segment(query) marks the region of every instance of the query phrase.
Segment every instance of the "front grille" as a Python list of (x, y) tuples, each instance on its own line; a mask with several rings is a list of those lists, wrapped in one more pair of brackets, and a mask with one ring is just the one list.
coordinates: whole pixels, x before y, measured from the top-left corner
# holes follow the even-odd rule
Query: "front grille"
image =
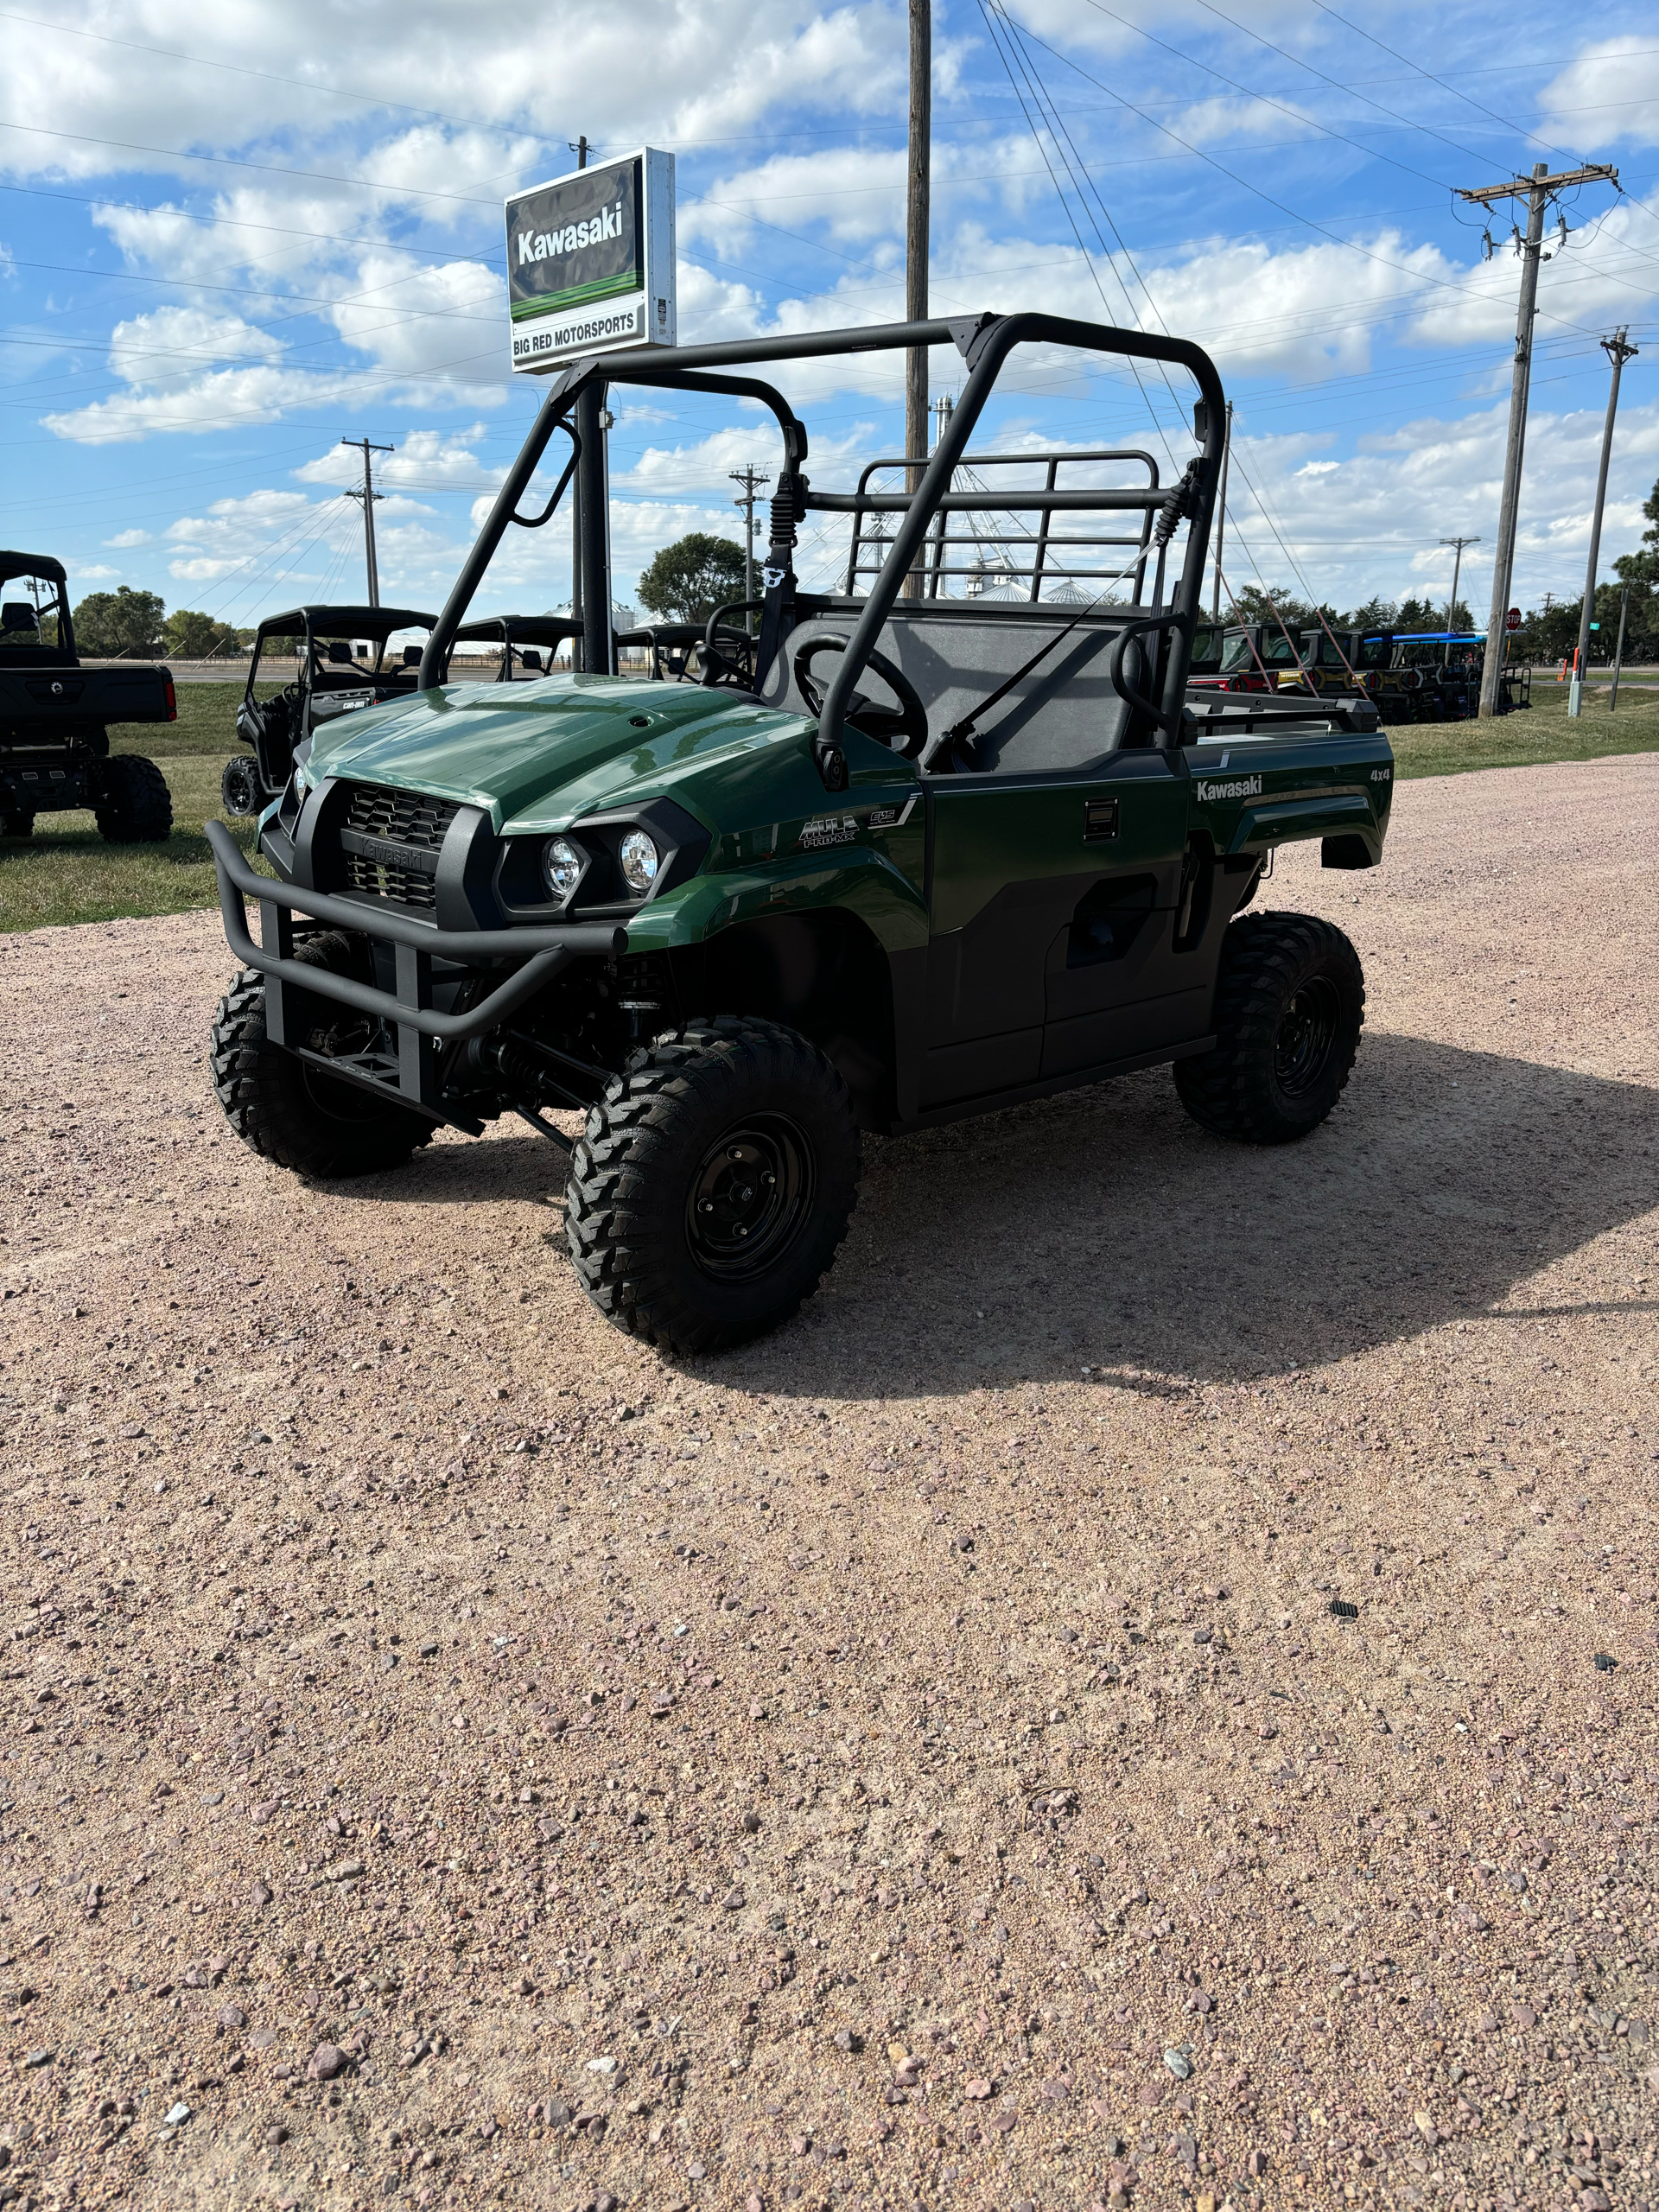
[(373, 861), (354, 854), (345, 855), (346, 881), (349, 889), (412, 907), (434, 911), (436, 902), (436, 885), (435, 877)]
[[(456, 802), (372, 785), (353, 785), (344, 826), (353, 830), (429, 851), (436, 851), (459, 809)], [(423, 901), (411, 902), (432, 904), (430, 894)]]

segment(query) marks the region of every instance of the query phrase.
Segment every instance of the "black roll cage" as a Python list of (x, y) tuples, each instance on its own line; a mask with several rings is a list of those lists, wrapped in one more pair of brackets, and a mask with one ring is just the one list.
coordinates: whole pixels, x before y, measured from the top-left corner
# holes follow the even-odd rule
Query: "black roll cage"
[[(0, 552), (0, 597), (5, 585), (19, 580), (52, 585), (56, 603), (51, 610), (55, 615), (58, 641), (54, 648), (38, 647), (54, 659), (73, 664), (76, 657), (67, 573), (62, 564), (52, 557), (5, 550)], [(38, 626), (42, 613), (37, 594), (31, 594)]]
[[(766, 381), (727, 372), (762, 364), (953, 345), (967, 364), (967, 379), (913, 494), (895, 495), (902, 518), (823, 697), (816, 748), (821, 763), (839, 748), (848, 707), (910, 573), (925, 570), (927, 534), (941, 513), (966, 498), (1007, 507), (1007, 497), (953, 493), (953, 477), (1007, 357), (1019, 346), (1039, 344), (1180, 365), (1194, 378), (1204, 401), (1202, 450), (1180, 508), (1190, 525), (1171, 601), (1124, 623), (1113, 657), (1113, 678), (1122, 696), (1149, 717), (1166, 747), (1180, 744), (1182, 703), (1219, 475), (1225, 420), (1225, 397), (1216, 367), (1202, 348), (1188, 341), (1031, 311), (880, 325), (645, 353), (584, 356), (558, 372), (428, 639), (417, 681), (423, 691), (442, 683), (454, 638), (509, 525), (539, 525), (517, 511), (556, 427), (576, 439), (568, 420), (582, 399), (595, 412), (610, 382), (752, 397), (771, 409), (785, 440), (784, 476), (793, 480), (808, 453), (807, 431), (779, 392)], [(584, 607), (593, 601), (609, 617), (609, 578), (602, 573), (603, 518), (597, 511), (602, 474), (577, 449), (560, 481), (560, 490), (578, 462), (583, 466)], [(1090, 505), (1153, 514), (1182, 494), (1154, 484), (1144, 488), (1087, 493)], [(1142, 639), (1152, 648), (1151, 696), (1135, 692), (1125, 674), (1125, 648)], [(609, 620), (589, 626), (588, 665), (612, 670)], [(1079, 495), (1051, 491), (1020, 493), (1020, 505), (1067, 506)], [(810, 493), (806, 506), (846, 511), (861, 494)], [(1160, 553), (1177, 518), (1160, 534)]]
[(349, 642), (355, 637), (365, 637), (377, 643), (376, 658), (363, 672), (364, 680), (372, 683), (384, 674), (385, 651), (391, 635), (396, 630), (426, 626), (429, 632), (436, 618), (423, 610), (308, 606), (267, 618), (257, 628), (245, 690), (245, 700), (252, 701), (259, 665), (268, 643), (279, 639), (302, 640), (302, 650), (296, 656), (302, 662), (301, 688), (309, 688), (315, 663), (315, 648), (319, 643)]

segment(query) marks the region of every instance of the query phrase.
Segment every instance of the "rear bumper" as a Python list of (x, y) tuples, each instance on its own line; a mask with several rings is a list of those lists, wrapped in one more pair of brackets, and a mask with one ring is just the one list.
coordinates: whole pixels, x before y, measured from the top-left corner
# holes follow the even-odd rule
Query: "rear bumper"
[[(614, 924), (580, 923), (463, 932), (446, 931), (359, 903), (260, 875), (248, 865), (225, 824), (212, 820), (204, 826), (217, 874), (222, 920), (228, 944), (240, 963), (266, 978), (266, 1030), (272, 1041), (313, 1058), (300, 1039), (313, 1024), (290, 1020), (286, 993), (330, 1000), (395, 1027), (397, 1058), (364, 1054), (361, 1067), (328, 1059), (330, 1071), (397, 1092), (406, 1103), (429, 1112), (439, 1112), (433, 1047), (484, 1035), (497, 1027), (552, 982), (567, 963), (580, 957), (615, 957), (626, 950), (626, 929)], [(393, 992), (296, 960), (291, 925), (296, 913), (389, 944), (394, 950), (397, 988)], [(434, 959), (454, 967), (512, 961), (512, 969), (475, 1006), (446, 1014), (432, 1004)], [(259, 901), (261, 939), (255, 941), (247, 926), (244, 899)]]

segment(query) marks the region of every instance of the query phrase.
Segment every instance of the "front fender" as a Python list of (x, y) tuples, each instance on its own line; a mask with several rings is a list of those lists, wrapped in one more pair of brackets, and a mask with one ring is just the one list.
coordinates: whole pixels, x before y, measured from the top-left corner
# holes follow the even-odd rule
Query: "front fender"
[(868, 848), (848, 848), (813, 866), (803, 866), (801, 856), (699, 876), (627, 920), (629, 952), (663, 950), (702, 944), (739, 923), (787, 913), (842, 907), (861, 919), (890, 957), (924, 948), (929, 940), (926, 907), (916, 886), (885, 854)]

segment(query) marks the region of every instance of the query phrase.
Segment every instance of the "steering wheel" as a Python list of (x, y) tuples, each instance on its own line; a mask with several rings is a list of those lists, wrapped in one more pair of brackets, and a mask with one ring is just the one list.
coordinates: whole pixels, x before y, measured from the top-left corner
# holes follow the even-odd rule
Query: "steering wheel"
[[(900, 703), (897, 709), (878, 707), (861, 692), (854, 692), (846, 709), (846, 721), (872, 741), (887, 745), (903, 758), (916, 759), (928, 742), (929, 733), (926, 709), (914, 686), (893, 661), (880, 652), (872, 652), (866, 665), (880, 677)], [(791, 661), (796, 685), (813, 715), (822, 715), (825, 690), (810, 673), (811, 664), (822, 653), (845, 652), (848, 639), (832, 632), (809, 640), (797, 649)]]
[[(698, 681), (706, 688), (730, 688), (747, 692), (753, 691), (752, 668), (757, 641), (728, 624), (727, 617), (764, 608), (765, 600), (750, 600), (716, 606), (708, 619), (701, 647), (701, 672)], [(728, 656), (717, 641), (723, 639), (734, 647), (750, 666), (745, 667)]]

